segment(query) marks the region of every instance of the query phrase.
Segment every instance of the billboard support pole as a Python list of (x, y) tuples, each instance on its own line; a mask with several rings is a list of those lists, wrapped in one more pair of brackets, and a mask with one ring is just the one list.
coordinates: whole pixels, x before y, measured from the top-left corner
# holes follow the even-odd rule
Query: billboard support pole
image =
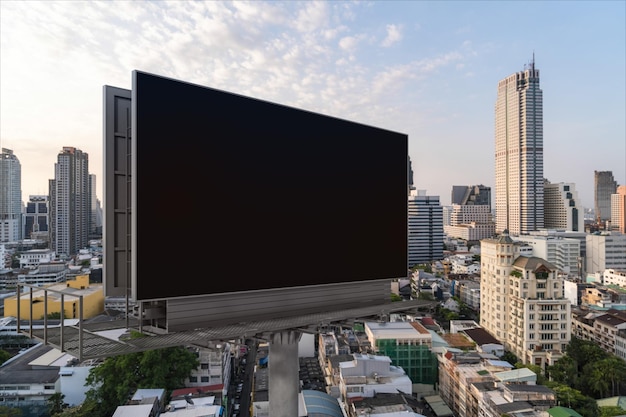
[(299, 378), (298, 345), (301, 336), (301, 332), (293, 330), (287, 330), (273, 333), (269, 337), (270, 344), (269, 348), (270, 360), (268, 364), (269, 382), (268, 390), (269, 398), (269, 414), (273, 417), (292, 417), (298, 415)]

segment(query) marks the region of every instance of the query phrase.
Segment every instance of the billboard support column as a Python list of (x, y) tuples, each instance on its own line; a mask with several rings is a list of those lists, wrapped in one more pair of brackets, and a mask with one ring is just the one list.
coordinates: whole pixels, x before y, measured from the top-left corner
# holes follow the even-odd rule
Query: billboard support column
[(269, 359), (268, 367), (269, 379), (268, 391), (269, 397), (269, 414), (273, 417), (292, 417), (298, 415), (299, 378), (298, 343), (301, 336), (301, 332), (290, 330), (280, 331), (270, 334)]

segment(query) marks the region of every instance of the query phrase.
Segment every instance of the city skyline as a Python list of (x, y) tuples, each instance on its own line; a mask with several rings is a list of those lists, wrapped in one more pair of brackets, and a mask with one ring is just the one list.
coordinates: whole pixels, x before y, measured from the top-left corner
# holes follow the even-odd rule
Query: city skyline
[[(64, 146), (76, 147), (89, 155), (90, 174), (96, 174), (98, 199), (102, 199), (102, 106), (104, 85), (130, 89), (132, 70), (136, 69), (408, 134), (415, 188), (439, 197), (444, 205), (449, 204), (452, 186), (481, 184), (494, 188), (494, 111), (498, 81), (528, 65), (534, 54), (544, 96), (544, 175), (551, 183), (573, 182), (585, 208), (594, 208), (594, 171), (611, 171), (619, 185), (626, 184), (626, 48), (626, 3), (617, 1), (509, 2), (189, 2), (20, 2), (0, 1), (0, 146), (13, 150), (22, 165), (22, 201), (27, 202), (29, 195), (47, 195), (48, 180), (54, 178), (54, 162)], [(521, 9), (533, 16), (513, 31)]]

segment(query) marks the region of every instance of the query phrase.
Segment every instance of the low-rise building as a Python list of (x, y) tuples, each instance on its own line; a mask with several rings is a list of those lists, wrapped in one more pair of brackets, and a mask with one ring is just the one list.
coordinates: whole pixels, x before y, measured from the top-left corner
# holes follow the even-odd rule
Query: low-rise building
[[(89, 275), (82, 275), (73, 280), (36, 289), (28, 288), (20, 294), (19, 305), (20, 312), (18, 316), (18, 304), (17, 295), (4, 300), (5, 316), (12, 316), (21, 319), (30, 319), (35, 320), (42, 319), (46, 314), (61, 313), (61, 302), (63, 301), (64, 318), (79, 318), (81, 314), (81, 297), (82, 299), (82, 319), (93, 318), (104, 311), (104, 294), (102, 284), (89, 284)], [(32, 309), (32, 318), (30, 315)]]
[(396, 393), (400, 392), (411, 395), (412, 393), (412, 383), (410, 378), (406, 374), (402, 368), (391, 365), (391, 359), (386, 356), (366, 354), (353, 354), (353, 361), (348, 361), (340, 363), (340, 381), (339, 385), (342, 398), (345, 402), (349, 402), (351, 399), (365, 397), (372, 397), (377, 393)]
[(431, 332), (418, 321), (407, 321), (405, 322), (364, 322), (365, 332), (371, 342), (373, 350), (378, 354), (388, 356), (394, 365), (401, 367), (406, 373), (414, 384), (434, 384), (437, 379), (437, 360), (435, 355), (432, 351), (433, 339)]

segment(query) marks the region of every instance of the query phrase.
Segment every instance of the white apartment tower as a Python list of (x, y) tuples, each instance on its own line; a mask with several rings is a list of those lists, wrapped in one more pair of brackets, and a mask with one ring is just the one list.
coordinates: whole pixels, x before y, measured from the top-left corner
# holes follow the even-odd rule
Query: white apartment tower
[(545, 179), (544, 188), (544, 227), (547, 229), (552, 229), (577, 232), (584, 231), (584, 210), (579, 204), (577, 192), (573, 183), (551, 183)]
[(22, 211), (21, 188), (21, 165), (19, 160), (10, 149), (2, 148), (2, 152), (0, 156), (0, 242), (14, 242), (22, 239)]
[(498, 83), (498, 90), (495, 108), (495, 196), (496, 234), (508, 230), (511, 235), (517, 235), (544, 228), (544, 214), (543, 123), (542, 92), (539, 81), (539, 70), (535, 69), (534, 59), (523, 71), (514, 73)]
[(520, 256), (521, 243), (514, 242), (505, 229), (498, 238), (481, 240), (481, 284), (480, 325), (502, 343), (506, 349), (514, 354), (525, 364), (537, 365), (544, 369), (562, 357), (565, 348), (571, 338), (571, 307), (570, 300), (564, 297), (563, 280), (558, 274), (558, 269), (545, 260), (534, 256)]
[(88, 167), (88, 154), (74, 147), (64, 147), (58, 155), (58, 160), (55, 164), (55, 179), (50, 181), (51, 217), (51, 238), (52, 249), (59, 255), (71, 256), (76, 254), (88, 244), (90, 212), (90, 195)]

